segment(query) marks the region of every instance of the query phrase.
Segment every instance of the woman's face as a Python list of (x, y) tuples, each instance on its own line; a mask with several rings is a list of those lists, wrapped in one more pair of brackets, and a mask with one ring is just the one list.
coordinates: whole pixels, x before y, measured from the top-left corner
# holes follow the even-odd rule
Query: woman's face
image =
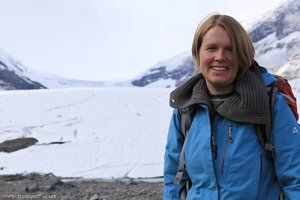
[(214, 26), (204, 35), (202, 43), (200, 49), (199, 53), (200, 65), (200, 69), (206, 81), (207, 87), (209, 91), (212, 95), (216, 95), (225, 94), (232, 92), (234, 88), (234, 81), (237, 75), (238, 69), (237, 65), (234, 65), (233, 60), (233, 50), (232, 43), (225, 29), (220, 26)]

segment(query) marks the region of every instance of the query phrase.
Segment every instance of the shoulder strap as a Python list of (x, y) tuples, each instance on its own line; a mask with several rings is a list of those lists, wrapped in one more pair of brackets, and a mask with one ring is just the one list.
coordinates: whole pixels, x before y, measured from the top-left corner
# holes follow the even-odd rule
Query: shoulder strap
[(189, 106), (191, 107), (184, 108), (180, 110), (181, 112), (181, 131), (183, 138), (183, 144), (181, 152), (180, 157), (179, 163), (176, 175), (174, 182), (174, 184), (179, 185), (183, 175), (185, 171), (185, 159), (184, 152), (186, 141), (186, 139), (188, 135), (190, 127), (192, 123), (193, 118), (195, 113), (195, 109), (193, 106)]
[(181, 132), (183, 136), (184, 140), (187, 137), (190, 127), (192, 123), (193, 118), (195, 113), (194, 108), (195, 107), (191, 106), (189, 107), (188, 107), (181, 109)]
[[(271, 135), (271, 131), (272, 127), (264, 124), (256, 124), (255, 126), (258, 136), (259, 140), (263, 147), (266, 151), (268, 156), (272, 159), (274, 158), (274, 147), (271, 143), (270, 141)], [(275, 86), (268, 87), (269, 104), (271, 121), (271, 126), (273, 122), (272, 116), (273, 114), (273, 110), (275, 102), (276, 94), (278, 90), (276, 86)]]
[[(256, 130), (260, 142), (264, 148), (267, 154), (273, 163), (272, 168), (275, 172), (274, 159), (274, 153), (275, 149), (273, 145), (270, 143), (271, 131), (272, 127), (267, 127), (266, 125), (260, 124), (258, 125), (256, 125)], [(276, 86), (275, 86), (268, 87), (269, 104), (270, 106), (271, 126), (273, 122), (273, 110), (275, 102), (276, 95), (278, 91), (278, 89)], [(285, 200), (283, 189), (281, 189), (279, 200)]]

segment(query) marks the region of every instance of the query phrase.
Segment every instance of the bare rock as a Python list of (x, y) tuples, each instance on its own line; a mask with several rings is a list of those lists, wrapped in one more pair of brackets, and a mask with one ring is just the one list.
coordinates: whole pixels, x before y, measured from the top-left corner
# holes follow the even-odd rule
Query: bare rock
[(0, 152), (4, 152), (9, 153), (22, 149), (26, 148), (35, 144), (38, 140), (34, 138), (19, 138), (17, 139), (9, 140), (3, 141), (5, 142), (0, 143)]

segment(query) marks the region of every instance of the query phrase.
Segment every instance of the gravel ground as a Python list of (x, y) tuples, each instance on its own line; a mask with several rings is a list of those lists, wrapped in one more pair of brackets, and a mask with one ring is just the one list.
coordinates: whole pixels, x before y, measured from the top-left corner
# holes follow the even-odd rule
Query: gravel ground
[(105, 180), (95, 179), (97, 180), (74, 179), (68, 179), (54, 176), (53, 174), (41, 174), (31, 173), (33, 174), (21, 175), (4, 175), (0, 176), (0, 199), (44, 199), (51, 200), (49, 199), (72, 200), (151, 200), (157, 200), (162, 199), (163, 184), (162, 179), (156, 179), (144, 181), (136, 179)]

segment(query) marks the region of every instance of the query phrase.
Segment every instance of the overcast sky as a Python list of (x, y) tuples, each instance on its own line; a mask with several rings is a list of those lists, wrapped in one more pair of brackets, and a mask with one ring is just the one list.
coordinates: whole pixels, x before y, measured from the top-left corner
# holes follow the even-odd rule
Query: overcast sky
[(190, 50), (194, 32), (200, 21), (210, 13), (215, 12), (231, 15), (246, 26), (245, 22), (253, 19), (267, 11), (272, 10), (285, 0), (254, 0), (250, 1), (232, 0), (111, 0), (0, 0), (0, 49), (19, 60), (28, 67), (40, 71), (77, 79), (88, 80), (121, 80), (131, 79), (142, 73), (147, 69), (160, 61), (168, 59), (179, 54)]

